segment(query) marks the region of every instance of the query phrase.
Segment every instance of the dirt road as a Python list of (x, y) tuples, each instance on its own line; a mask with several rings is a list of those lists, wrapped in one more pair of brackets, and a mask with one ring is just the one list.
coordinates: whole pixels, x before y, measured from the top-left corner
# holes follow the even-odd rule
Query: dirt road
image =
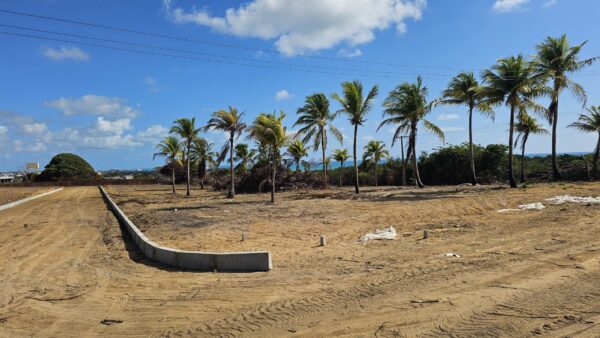
[[(392, 217), (430, 222), (432, 237), (426, 241), (418, 239), (416, 232), (396, 241), (358, 244), (349, 241), (362, 227), (340, 229), (339, 237), (323, 248), (298, 240), (283, 247), (273, 243), (274, 270), (266, 273), (224, 274), (177, 271), (150, 263), (123, 237), (115, 218), (107, 210), (96, 187), (70, 188), (0, 213), (0, 336), (12, 337), (97, 336), (256, 336), (449, 337), (526, 337), (540, 335), (551, 337), (600, 337), (600, 206), (574, 205), (548, 207), (545, 211), (519, 212), (501, 215), (494, 211), (499, 201), (514, 203), (523, 200), (536, 200), (553, 193), (566, 193), (564, 188), (530, 189), (509, 195), (496, 191), (470, 196), (449, 193), (416, 201), (395, 196), (383, 201), (376, 199), (350, 202), (355, 212), (366, 213), (370, 207), (380, 212), (364, 218)], [(574, 189), (580, 194), (600, 195), (600, 185), (588, 185)], [(442, 257), (438, 254), (450, 251), (461, 253), (461, 258)], [(406, 197), (417, 194), (407, 190)], [(298, 196), (289, 194), (289, 201)]]

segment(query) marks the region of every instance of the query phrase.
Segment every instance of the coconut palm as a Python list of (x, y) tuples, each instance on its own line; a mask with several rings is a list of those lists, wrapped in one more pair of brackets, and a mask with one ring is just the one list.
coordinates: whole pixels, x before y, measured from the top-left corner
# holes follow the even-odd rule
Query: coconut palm
[(306, 173), (310, 173), (312, 168), (312, 163), (309, 161), (303, 160), (301, 161), (301, 165), (304, 169), (305, 174)]
[(516, 148), (520, 140), (521, 148), (521, 168), (520, 179), (521, 183), (525, 183), (525, 167), (524, 169), (525, 150), (526, 144), (530, 135), (533, 134), (546, 134), (549, 132), (539, 124), (536, 119), (532, 117), (525, 113), (524, 113), (519, 116), (518, 122), (514, 126), (517, 137), (514, 144), (515, 148)]
[(363, 158), (363, 162), (369, 163), (373, 165), (374, 175), (374, 184), (376, 188), (378, 186), (377, 181), (377, 166), (379, 161), (384, 158), (389, 157), (389, 152), (385, 147), (384, 143), (380, 141), (372, 140), (364, 147)]
[(348, 153), (347, 149), (336, 149), (335, 151), (334, 149), (333, 159), (339, 162), (340, 162), (339, 186), (341, 187), (342, 185), (342, 175), (344, 167), (344, 163), (351, 157)]
[(300, 162), (302, 158), (308, 156), (308, 148), (306, 148), (304, 143), (302, 140), (296, 139), (290, 143), (287, 150), (288, 155), (292, 157), (294, 161), (296, 167), (295, 172), (299, 172), (300, 168)]
[(598, 133), (598, 139), (593, 158), (592, 168), (594, 180), (598, 180), (598, 169), (600, 158), (600, 105), (598, 106), (593, 106), (587, 109), (589, 115), (580, 114), (577, 122), (571, 123), (569, 127), (578, 129), (583, 132), (594, 133)]
[(246, 128), (246, 124), (242, 122), (243, 112), (239, 113), (236, 107), (229, 106), (229, 111), (221, 110), (213, 113), (211, 118), (203, 129), (208, 130), (220, 130), (226, 132), (229, 137), (229, 141), (223, 148), (223, 152), (229, 152), (230, 158), (230, 188), (227, 197), (230, 198), (235, 198), (235, 185), (234, 162), (234, 140), (240, 136), (242, 131)]
[(536, 71), (541, 73), (550, 80), (552, 89), (551, 95), (551, 102), (548, 109), (548, 119), (552, 126), (552, 162), (553, 176), (555, 180), (561, 178), (556, 156), (559, 97), (564, 89), (570, 89), (573, 95), (585, 105), (587, 98), (586, 93), (582, 86), (573, 81), (574, 80), (568, 76), (590, 65), (599, 58), (581, 60), (579, 55), (583, 47), (587, 41), (575, 46), (571, 46), (568, 41), (565, 34), (558, 38), (547, 37), (544, 42), (536, 46), (537, 54), (534, 61), (536, 67)]
[(508, 175), (511, 188), (517, 188), (513, 170), (513, 142), (515, 119), (515, 113), (522, 115), (527, 111), (531, 110), (542, 114), (546, 114), (546, 109), (542, 107), (533, 100), (548, 93), (548, 89), (544, 84), (543, 78), (538, 74), (536, 74), (534, 64), (527, 60), (521, 55), (500, 59), (491, 69), (483, 71), (483, 75), (485, 86), (483, 90), (488, 99), (487, 102), (493, 105), (504, 104), (509, 107), (510, 111), (509, 133), (508, 148), (509, 146)]
[(353, 152), (355, 183), (355, 193), (359, 194), (359, 183), (357, 159), (357, 140), (358, 126), (362, 125), (366, 120), (366, 116), (372, 107), (374, 98), (378, 95), (378, 86), (373, 86), (366, 96), (363, 96), (363, 86), (361, 82), (356, 80), (352, 82), (344, 82), (341, 84), (342, 88), (342, 97), (335, 92), (332, 96), (333, 99), (339, 102), (342, 108), (339, 112), (341, 112), (345, 114), (350, 122), (354, 127)]
[(438, 100), (439, 104), (452, 105), (465, 105), (468, 107), (469, 125), (469, 140), (470, 160), (471, 182), (473, 185), (477, 185), (477, 180), (474, 157), (472, 124), (473, 111), (477, 110), (485, 116), (494, 119), (494, 113), (487, 102), (480, 85), (472, 72), (462, 72), (453, 78), (443, 93), (442, 99)]
[(279, 148), (285, 145), (287, 139), (286, 132), (286, 128), (282, 126), (282, 121), (285, 115), (282, 111), (279, 115), (263, 113), (259, 114), (249, 129), (249, 136), (261, 143), (267, 145), (270, 149), (272, 166), (271, 175), (271, 202), (275, 203), (276, 170), (278, 163)]
[(327, 181), (327, 167), (325, 163), (326, 151), (328, 141), (327, 134), (328, 129), (340, 143), (343, 143), (343, 137), (340, 131), (331, 124), (336, 117), (336, 113), (331, 113), (329, 109), (330, 104), (325, 94), (321, 93), (317, 93), (306, 97), (304, 106), (297, 110), (298, 118), (294, 126), (304, 126), (298, 131), (298, 135), (304, 135), (302, 140), (305, 144), (313, 140), (313, 148), (316, 152), (320, 147), (322, 152), (323, 168), (323, 176), (326, 183)]
[(200, 180), (200, 185), (201, 189), (204, 189), (204, 180), (206, 176), (207, 170), (207, 162), (212, 161), (211, 157), (212, 151), (214, 144), (209, 142), (203, 138), (197, 137), (193, 142), (190, 154), (191, 158), (191, 161), (197, 163), (198, 177)]
[(153, 160), (157, 157), (166, 157), (167, 163), (171, 164), (172, 170), (172, 191), (174, 195), (176, 193), (175, 186), (175, 165), (180, 163), (180, 158), (182, 154), (180, 141), (174, 136), (166, 136), (156, 147), (157, 152), (153, 156)]
[(248, 144), (237, 144), (235, 147), (235, 155), (234, 160), (238, 162), (238, 163), (235, 169), (239, 174), (246, 174), (248, 170), (255, 162), (257, 157), (258, 151), (255, 149), (249, 149)]
[(424, 187), (419, 175), (416, 152), (416, 145), (418, 126), (421, 122), (423, 127), (436, 135), (444, 142), (444, 133), (440, 128), (425, 118), (431, 111), (437, 101), (427, 102), (427, 87), (423, 85), (422, 77), (417, 77), (416, 83), (403, 83), (390, 92), (384, 103), (384, 115), (389, 117), (380, 123), (378, 130), (384, 126), (389, 125), (397, 125), (396, 129), (394, 133), (392, 144), (399, 138), (402, 133), (409, 133), (409, 148), (412, 153), (409, 157), (413, 160), (413, 177), (415, 184), (419, 187)]
[(193, 141), (196, 139), (201, 129), (195, 127), (195, 118), (188, 119), (186, 118), (181, 118), (174, 121), (173, 125), (170, 130), (170, 133), (176, 134), (182, 139), (181, 141), (185, 147), (184, 148), (184, 157), (186, 164), (187, 169), (186, 172), (186, 181), (187, 185), (186, 196), (190, 196), (190, 152)]

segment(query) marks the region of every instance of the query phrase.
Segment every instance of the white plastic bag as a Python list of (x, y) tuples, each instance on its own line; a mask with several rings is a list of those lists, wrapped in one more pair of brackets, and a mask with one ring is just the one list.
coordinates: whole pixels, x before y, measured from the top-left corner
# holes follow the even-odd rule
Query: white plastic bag
[(397, 235), (396, 230), (393, 226), (389, 226), (391, 227), (381, 230), (377, 230), (373, 232), (369, 233), (365, 235), (360, 238), (360, 242), (366, 242), (370, 240), (395, 240)]

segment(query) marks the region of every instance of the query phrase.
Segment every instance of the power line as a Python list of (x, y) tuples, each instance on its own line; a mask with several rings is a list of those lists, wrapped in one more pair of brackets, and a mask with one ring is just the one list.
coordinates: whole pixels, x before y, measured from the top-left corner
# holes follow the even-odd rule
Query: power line
[(176, 40), (186, 42), (205, 44), (221, 47), (238, 49), (275, 54), (282, 54), (290, 56), (300, 56), (312, 59), (352, 63), (373, 64), (391, 66), (396, 66), (408, 68), (419, 68), (439, 70), (466, 70), (462, 68), (452, 67), (438, 67), (419, 65), (414, 65), (394, 63), (374, 61), (358, 60), (343, 58), (301, 54), (301, 55), (268, 49), (264, 49), (212, 41), (186, 38), (178, 36), (136, 30), (125, 28), (87, 22), (68, 19), (15, 11), (3, 9), (0, 9), (0, 13), (20, 16), (79, 25), (109, 30), (154, 37), (158, 38)]
[[(178, 55), (157, 52), (118, 47), (99, 44), (76, 41), (28, 34), (24, 34), (4, 31), (0, 31), (0, 34), (12, 36), (60, 42), (68, 43), (76, 45), (81, 45), (102, 48), (128, 52), (141, 54), (145, 54), (157, 56), (161, 56), (205, 62), (235, 65), (258, 68), (287, 70), (320, 74), (349, 76), (368, 77), (373, 77), (373, 75), (361, 74), (337, 73), (332, 72), (316, 71), (304, 69), (277, 67), (244, 63), (240, 63), (227, 61)], [(392, 78), (390, 76), (380, 75), (376, 77)]]
[(106, 42), (146, 48), (163, 50), (171, 52), (182, 53), (222, 58), (227, 58), (235, 60), (266, 63), (271, 64), (276, 64), (294, 67), (305, 67), (339, 71), (363, 72), (377, 74), (400, 75), (407, 75), (416, 76), (420, 75), (427, 76), (433, 76), (448, 77), (452, 75), (448, 74), (428, 74), (406, 73), (387, 71), (356, 69), (314, 65), (306, 65), (268, 60), (261, 60), (218, 54), (208, 53), (190, 50), (172, 48), (126, 41), (102, 38), (76, 34), (66, 33), (13, 25), (4, 24), (0, 24), (0, 27), (4, 27), (16, 29), (56, 35), (84, 39)]

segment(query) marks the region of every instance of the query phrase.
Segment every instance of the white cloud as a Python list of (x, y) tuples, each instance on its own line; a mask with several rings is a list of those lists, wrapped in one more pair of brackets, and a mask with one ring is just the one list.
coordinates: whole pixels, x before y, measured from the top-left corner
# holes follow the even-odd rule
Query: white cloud
[(467, 130), (463, 127), (441, 127), (440, 129), (445, 133), (460, 132)]
[(43, 152), (47, 150), (47, 148), (45, 144), (40, 142), (37, 142), (25, 148), (25, 151), (30, 152)]
[(287, 91), (288, 90), (283, 89), (278, 91), (277, 92), (275, 96), (276, 100), (280, 101), (289, 99), (293, 97), (294, 96)]
[(350, 58), (357, 57), (362, 55), (362, 51), (359, 48), (349, 49), (342, 48), (338, 53), (339, 55)]
[(62, 46), (58, 49), (48, 47), (44, 48), (43, 53), (45, 57), (55, 61), (66, 60), (73, 60), (78, 62), (81, 61), (86, 61), (90, 59), (90, 55), (78, 48), (73, 46), (69, 47)]
[(13, 150), (17, 152), (23, 151), (23, 148), (24, 142), (20, 140), (15, 140), (11, 143), (13, 143)]
[(137, 139), (144, 142), (149, 143), (156, 143), (166, 136), (170, 133), (168, 128), (158, 124), (156, 125), (152, 125), (145, 130), (137, 132)]
[(457, 114), (441, 114), (436, 118), (439, 120), (455, 120), (460, 118), (461, 117)]
[(43, 123), (39, 123), (33, 122), (31, 123), (27, 123), (22, 125), (22, 129), (24, 133), (29, 135), (46, 133), (48, 130), (47, 124)]
[(5, 148), (7, 140), (8, 140), (8, 128), (5, 126), (0, 125), (0, 149), (1, 149)]
[(154, 77), (150, 76), (146, 76), (143, 81), (147, 88), (148, 92), (153, 93), (158, 93), (160, 90), (158, 86), (158, 82)]
[(503, 13), (508, 12), (522, 8), (523, 5), (529, 2), (529, 0), (496, 0), (493, 6), (493, 8), (495, 11)]
[(223, 16), (212, 16), (206, 7), (200, 9), (194, 8), (190, 11), (172, 5), (173, 0), (162, 0), (165, 10), (169, 19), (177, 23), (193, 23), (211, 28), (218, 32), (229, 34), (240, 37), (252, 37), (275, 41), (275, 45), (278, 51), (291, 55), (312, 52), (342, 44), (352, 47), (372, 41), (375, 37), (375, 31), (387, 29), (391, 26), (395, 26), (397, 32), (402, 33), (406, 31), (406, 19), (419, 20), (427, 4), (426, 0), (354, 0), (350, 1), (328, 0), (308, 0), (296, 1), (274, 0), (255, 0), (241, 5), (237, 8), (228, 8)]
[(96, 129), (103, 133), (122, 134), (126, 130), (132, 129), (131, 124), (131, 120), (129, 119), (107, 120), (103, 117), (98, 117), (96, 121)]
[(46, 102), (45, 105), (54, 108), (61, 110), (63, 114), (68, 116), (75, 115), (96, 115), (115, 118), (120, 117), (132, 118), (137, 116), (139, 113), (138, 109), (125, 105), (123, 98), (92, 95), (85, 95), (80, 98), (66, 98), (62, 97), (55, 100)]
[(548, 0), (544, 3), (543, 7), (546, 8), (553, 6), (559, 1), (557, 0)]

